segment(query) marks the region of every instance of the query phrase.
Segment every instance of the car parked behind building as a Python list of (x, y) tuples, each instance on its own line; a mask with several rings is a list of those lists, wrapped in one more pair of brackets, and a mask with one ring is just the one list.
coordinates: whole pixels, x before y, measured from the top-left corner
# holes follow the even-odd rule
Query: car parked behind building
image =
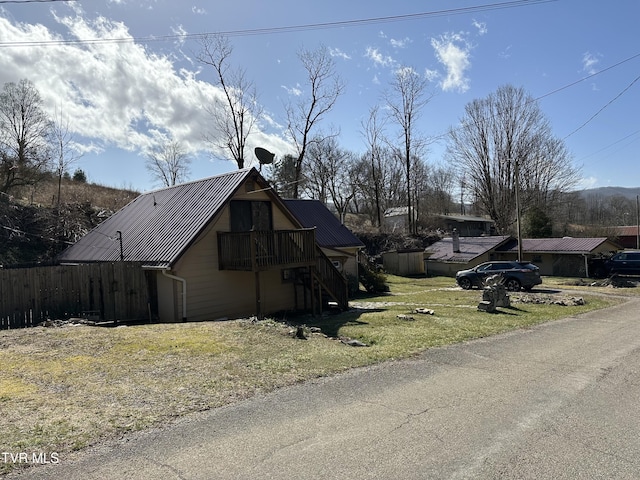
[(625, 275), (640, 275), (640, 251), (636, 250), (626, 250), (617, 253), (597, 264), (593, 271), (593, 276), (598, 277), (604, 277), (616, 274)]
[(464, 289), (469, 289), (473, 287), (483, 288), (485, 279), (490, 276), (499, 274), (502, 275), (504, 284), (507, 290), (514, 291), (518, 291), (522, 288), (527, 291), (542, 283), (538, 266), (528, 262), (506, 261), (495, 261), (483, 263), (471, 269), (458, 271), (456, 275), (456, 280), (459, 286)]

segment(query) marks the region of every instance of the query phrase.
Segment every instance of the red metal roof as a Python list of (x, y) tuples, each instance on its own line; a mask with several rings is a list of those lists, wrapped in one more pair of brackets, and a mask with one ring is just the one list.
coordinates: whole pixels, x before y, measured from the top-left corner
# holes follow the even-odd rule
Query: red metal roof
[[(526, 239), (522, 240), (522, 247), (523, 252), (534, 253), (564, 253), (587, 254), (592, 252), (609, 240), (605, 237), (589, 238), (582, 238), (564, 237), (562, 238)], [(497, 249), (499, 251), (517, 251), (517, 240), (513, 239), (513, 241)]]
[(636, 237), (638, 233), (638, 226), (617, 226), (613, 227), (609, 227), (613, 234), (617, 236), (621, 236)]
[(120, 260), (120, 234), (122, 238), (124, 261), (138, 261), (160, 266), (172, 266), (235, 192), (249, 177), (254, 177), (266, 186), (266, 184), (255, 168), (239, 170), (209, 178), (149, 192), (141, 195), (106, 220), (62, 253), (58, 259), (62, 262), (104, 262)]

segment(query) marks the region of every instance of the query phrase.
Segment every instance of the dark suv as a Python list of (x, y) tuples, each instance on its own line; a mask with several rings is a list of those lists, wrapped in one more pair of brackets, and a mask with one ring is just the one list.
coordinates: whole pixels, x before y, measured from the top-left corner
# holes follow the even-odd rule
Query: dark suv
[(594, 272), (594, 276), (602, 277), (616, 274), (625, 275), (640, 275), (640, 251), (634, 250), (636, 251), (627, 250), (629, 251), (622, 251), (615, 254), (608, 259), (604, 260), (597, 270)]
[(459, 286), (464, 289), (469, 289), (475, 286), (479, 288), (483, 288), (485, 279), (490, 276), (498, 274), (502, 275), (504, 284), (507, 290), (514, 291), (518, 291), (522, 288), (527, 291), (542, 283), (538, 267), (528, 262), (506, 261), (494, 261), (481, 264), (471, 269), (458, 271), (456, 275), (456, 280)]

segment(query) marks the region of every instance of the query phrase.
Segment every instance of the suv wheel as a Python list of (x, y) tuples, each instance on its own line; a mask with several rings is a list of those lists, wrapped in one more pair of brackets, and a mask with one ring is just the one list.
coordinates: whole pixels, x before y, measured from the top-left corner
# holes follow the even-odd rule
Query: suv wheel
[(509, 291), (519, 291), (521, 287), (520, 283), (517, 279), (513, 278), (509, 278), (505, 283), (505, 288)]
[(462, 277), (458, 279), (458, 283), (461, 288), (465, 290), (467, 290), (471, 288), (472, 287), (472, 283), (470, 279), (466, 277)]

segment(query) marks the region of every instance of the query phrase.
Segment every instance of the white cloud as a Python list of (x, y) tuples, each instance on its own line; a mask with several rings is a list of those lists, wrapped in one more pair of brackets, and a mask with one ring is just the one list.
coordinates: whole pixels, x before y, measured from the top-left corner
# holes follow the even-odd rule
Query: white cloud
[(288, 87), (284, 85), (281, 85), (281, 89), (282, 87), (289, 95), (296, 96), (301, 96), (303, 92), (302, 91), (299, 84), (295, 85), (297, 86), (292, 87)]
[(385, 67), (393, 67), (395, 64), (395, 62), (391, 56), (385, 56), (378, 51), (378, 49), (371, 47), (367, 47), (365, 54), (365, 57), (373, 61), (376, 66)]
[(504, 59), (507, 59), (511, 57), (511, 53), (512, 45), (508, 45), (503, 51), (499, 53), (499, 56)]
[(439, 78), (440, 78), (440, 74), (438, 71), (429, 69), (425, 69), (425, 77), (429, 82), (433, 82)]
[(201, 8), (194, 6), (192, 8), (192, 13), (193, 13), (197, 15), (206, 15), (207, 13), (207, 11), (203, 8)]
[(578, 183), (577, 187), (581, 189), (587, 189), (596, 187), (599, 183), (599, 182), (598, 178), (592, 176), (590, 177), (585, 177), (581, 179)]
[(181, 25), (177, 25), (179, 26), (173, 27), (171, 28), (173, 34), (178, 36), (178, 37), (175, 41), (176, 45), (180, 46), (184, 45), (186, 37), (188, 33), (186, 29)]
[(406, 37), (403, 39), (390, 39), (390, 44), (395, 48), (404, 48), (413, 41), (410, 38)]
[[(78, 43), (49, 43), (59, 41), (63, 38), (42, 25), (16, 24), (0, 16), (0, 43), (30, 42), (29, 45), (0, 48), (0, 85), (25, 78), (33, 82), (40, 93), (47, 111), (51, 116), (57, 108), (69, 121), (72, 134), (81, 136), (91, 151), (115, 147), (133, 152), (144, 152), (160, 138), (171, 138), (182, 142), (189, 152), (195, 153), (209, 148), (203, 139), (211, 123), (210, 116), (202, 105), (212, 105), (221, 95), (219, 88), (198, 79), (197, 72), (176, 68), (169, 57), (151, 53), (143, 45), (135, 44), (125, 24), (99, 17), (91, 21), (78, 15), (71, 17), (54, 17), (58, 24), (66, 29), (68, 38), (83, 40)], [(261, 132), (256, 132), (256, 136), (269, 136)], [(273, 138), (273, 143), (278, 143), (280, 138)], [(110, 39), (123, 39), (115, 43)]]
[(338, 48), (329, 48), (329, 52), (332, 58), (333, 57), (337, 57), (341, 58), (345, 60), (350, 60), (351, 58), (349, 55), (342, 51)]
[(446, 68), (446, 74), (440, 84), (443, 91), (453, 91), (466, 92), (469, 88), (469, 79), (466, 74), (471, 65), (469, 58), (471, 47), (465, 39), (463, 34), (454, 34), (450, 33), (441, 36), (440, 39), (432, 38), (431, 43), (435, 51), (436, 58)]
[(478, 30), (478, 34), (481, 36), (484, 35), (489, 32), (488, 31), (486, 24), (487, 23), (477, 21), (474, 19), (472, 23), (474, 27)]
[(583, 71), (587, 72), (590, 76), (598, 72), (597, 65), (599, 64), (601, 56), (600, 54), (593, 54), (589, 52), (584, 52), (582, 60), (583, 67)]

